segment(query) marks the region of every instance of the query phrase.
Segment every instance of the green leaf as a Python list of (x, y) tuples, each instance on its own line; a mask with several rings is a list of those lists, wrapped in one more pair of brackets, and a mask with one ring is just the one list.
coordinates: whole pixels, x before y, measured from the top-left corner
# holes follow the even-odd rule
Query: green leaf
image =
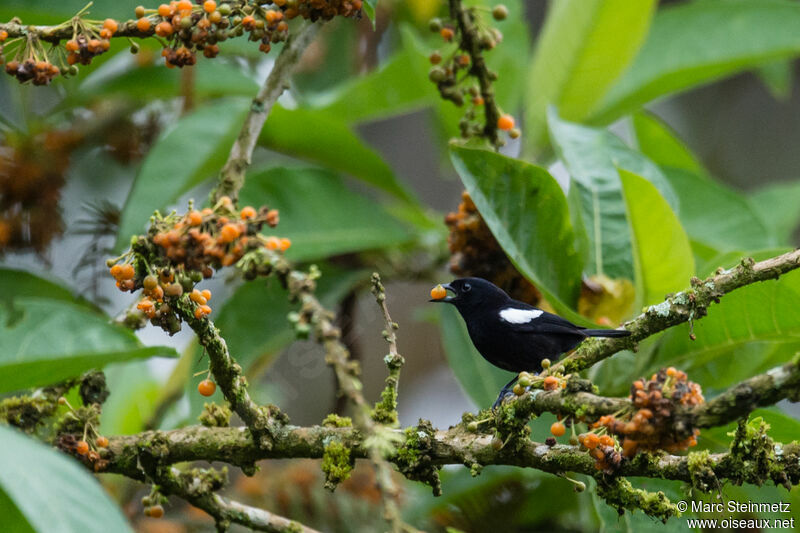
[(292, 246), (286, 254), (291, 260), (300, 261), (323, 258), (327, 256), (396, 246), (410, 240), (410, 235), (405, 228), (376, 203), (348, 189), (338, 176), (326, 170), (279, 167), (250, 173), (240, 195), (240, 200), (243, 204), (268, 205), (280, 210), (281, 222), (275, 233), (292, 240)]
[(398, 181), (392, 170), (375, 151), (364, 144), (345, 122), (336, 117), (320, 112), (300, 109), (290, 110), (274, 106), (259, 138), (260, 145), (273, 150), (322, 165), (329, 169), (344, 172), (410, 203), (419, 203), (405, 186)]
[(375, 12), (378, 0), (365, 0), (362, 5), (363, 9), (367, 16), (370, 21), (372, 22), (373, 30), (375, 29)]
[[(680, 198), (680, 219), (692, 240), (722, 251), (741, 249), (758, 249), (773, 246), (778, 244), (751, 205), (743, 195), (722, 184), (679, 169), (664, 168), (663, 172)], [(789, 208), (793, 213), (796, 209)]]
[(144, 425), (152, 415), (159, 399), (164, 386), (154, 377), (148, 361), (133, 361), (127, 363), (111, 365), (104, 370), (108, 388), (112, 393), (103, 405), (101, 416), (101, 430), (104, 435), (129, 435), (137, 433), (145, 429)]
[(700, 176), (706, 175), (706, 171), (694, 155), (672, 129), (659, 118), (649, 112), (641, 111), (633, 114), (632, 123), (639, 151), (655, 163), (663, 167), (675, 167)]
[(775, 99), (784, 102), (788, 102), (792, 92), (793, 64), (792, 60), (783, 59), (766, 63), (761, 65), (756, 69), (755, 73), (764, 84)]
[[(771, 426), (767, 434), (777, 442), (788, 443), (796, 440), (800, 434), (800, 421), (787, 415), (776, 407), (761, 409), (756, 409), (749, 415), (749, 419), (760, 417)], [(726, 434), (733, 431), (737, 428), (737, 422), (724, 426), (716, 427), (702, 430), (698, 443), (701, 447), (710, 449), (714, 451), (722, 451), (730, 447), (731, 437)]]
[(121, 250), (128, 246), (130, 237), (143, 231), (154, 210), (166, 208), (183, 194), (219, 170), (225, 161), (249, 106), (249, 101), (235, 99), (215, 102), (181, 118), (172, 128), (163, 133), (148, 154), (125, 203), (121, 217), (116, 249)]
[[(225, 338), (231, 354), (243, 368), (248, 369), (257, 359), (267, 356), (270, 360), (295, 339), (294, 328), (287, 318), (288, 313), (297, 310), (297, 305), (289, 303), (286, 290), (275, 279), (266, 282), (256, 281), (243, 283), (223, 305), (214, 323)], [(362, 271), (345, 271), (332, 267), (323, 266), (316, 293), (321, 302), (326, 306), (333, 306), (345, 296), (357, 283), (366, 279), (366, 273)], [(261, 360), (261, 365), (270, 362)], [(255, 314), (252, 309), (260, 309)]]
[(666, 295), (685, 288), (695, 272), (692, 250), (687, 236), (677, 217), (655, 187), (646, 179), (625, 170), (619, 170), (627, 207), (628, 219), (631, 227), (634, 263), (636, 276), (637, 294), (635, 309), (663, 301)]
[(495, 367), (483, 358), (474, 346), (471, 341), (463, 321), (456, 310), (445, 304), (441, 312), (441, 322), (442, 344), (449, 365), (466, 395), (472, 399), (478, 407), (485, 408), (493, 404), (503, 386), (512, 378), (513, 374)]
[[(0, 492), (4, 493), (6, 501), (10, 500), (18, 510), (10, 517), (3, 512), (3, 529), (10, 532), (25, 531), (77, 533), (133, 532), (119, 509), (108, 494), (88, 472), (74, 460), (8, 427), (0, 426), (0, 447), (5, 451), (0, 456)], [(24, 517), (24, 523), (14, 523), (7, 520)]]
[(772, 184), (757, 190), (749, 195), (750, 204), (769, 229), (768, 233), (774, 236), (776, 244), (783, 245), (793, 244), (792, 235), (800, 223), (800, 210), (796, 209), (800, 202), (800, 181)]
[(550, 105), (557, 106), (563, 117), (573, 121), (582, 121), (603, 97), (610, 86), (632, 61), (646, 36), (656, 5), (655, 0), (641, 0), (632, 2), (625, 0), (560, 0), (551, 4), (529, 71), (526, 94), (525, 135), (527, 151), (532, 154), (538, 154), (547, 143), (547, 110)]
[(378, 120), (405, 113), (433, 104), (434, 96), (430, 89), (433, 85), (424, 77), (418, 74), (418, 68), (429, 64), (427, 60), (407, 46), (396, 53), (376, 70), (323, 93), (316, 94), (306, 103), (318, 110), (349, 124), (370, 120)]
[[(707, 316), (693, 324), (693, 331), (696, 336), (696, 341), (689, 340), (690, 325), (686, 324), (672, 328), (662, 336), (653, 358), (647, 366), (651, 369), (672, 365), (686, 370), (691, 377), (699, 368), (710, 368), (710, 364), (717, 364), (716, 369), (720, 372), (708, 373), (713, 380), (700, 383), (704, 385), (723, 386), (728, 382), (749, 376), (740, 374), (737, 368), (739, 356), (744, 369), (755, 363), (751, 369), (777, 365), (789, 358), (800, 348), (800, 308), (796, 305), (800, 294), (800, 273), (791, 272), (776, 280), (745, 286), (724, 296), (720, 304), (710, 307)], [(766, 254), (752, 254), (757, 260)]]
[(78, 305), (56, 300), (32, 298), (15, 299), (13, 312), (0, 307), (0, 393), (50, 384), (68, 378), (77, 376), (90, 369), (103, 367), (108, 363), (159, 356), (175, 356), (174, 349), (166, 347), (143, 347), (134, 334), (123, 327), (109, 324), (107, 319)]
[(800, 34), (796, 31), (800, 23), (800, 4), (786, 0), (764, 0), (757, 2), (746, 0), (686, 2), (660, 10), (655, 17), (648, 36), (632, 65), (607, 94), (602, 103), (592, 114), (592, 120), (607, 123), (652, 100), (727, 76), (774, 60), (793, 57), (800, 53)]
[(16, 298), (23, 297), (32, 297), (45, 298), (79, 304), (88, 307), (92, 307), (89, 302), (78, 298), (66, 287), (64, 282), (57, 280), (49, 280), (26, 271), (10, 268), (0, 267), (0, 303), (10, 307)]
[(618, 169), (622, 168), (644, 177), (654, 184), (673, 209), (677, 211), (678, 201), (672, 188), (657, 166), (644, 156), (628, 147), (617, 137), (607, 130), (582, 126), (561, 120), (553, 109), (549, 114), (549, 123), (553, 144), (564, 162), (570, 175), (570, 193), (573, 209), (579, 205), (578, 216), (580, 216), (588, 238), (588, 256), (587, 269), (590, 274), (603, 274), (611, 278), (633, 279), (634, 272), (630, 233)]
[(575, 306), (580, 290), (582, 267), (581, 259), (575, 248), (575, 237), (569, 217), (566, 198), (555, 180), (545, 169), (489, 151), (451, 145), (451, 159), (464, 185), (485, 221), (505, 252), (520, 272), (536, 286), (559, 312), (574, 318), (578, 315), (569, 310)]

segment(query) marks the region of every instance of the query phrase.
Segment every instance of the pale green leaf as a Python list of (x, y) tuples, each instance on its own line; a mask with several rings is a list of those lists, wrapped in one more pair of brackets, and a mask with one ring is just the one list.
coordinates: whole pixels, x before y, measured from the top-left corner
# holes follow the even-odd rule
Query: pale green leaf
[(547, 143), (547, 107), (555, 104), (564, 118), (574, 121), (582, 121), (601, 99), (612, 84), (634, 58), (647, 33), (656, 4), (654, 0), (560, 0), (550, 4), (548, 15), (533, 57), (526, 86), (525, 143), (530, 154), (538, 154)]
[(76, 377), (88, 370), (103, 367), (109, 363), (158, 356), (170, 357), (175, 355), (174, 349), (166, 347), (143, 347), (133, 333), (123, 327), (110, 324), (107, 318), (78, 305), (56, 300), (35, 298), (17, 298), (12, 309), (0, 308), (0, 393), (51, 384), (67, 378)]
[(706, 174), (705, 169), (685, 144), (669, 126), (656, 116), (648, 112), (640, 111), (633, 115), (632, 122), (638, 148), (642, 153), (655, 163), (663, 167), (672, 167), (681, 169), (701, 176)]
[(800, 222), (800, 185), (800, 181), (770, 184), (749, 194), (750, 204), (763, 221), (765, 226), (769, 229), (768, 233), (774, 236), (776, 243), (780, 245), (797, 244), (791, 239)]
[[(3, 514), (3, 530), (10, 532), (35, 531), (41, 533), (83, 533), (132, 532), (120, 509), (88, 471), (73, 459), (9, 427), (0, 426), (0, 445), (4, 452), (0, 456), (0, 491), (6, 495), (0, 499), (12, 502), (18, 511), (10, 516)], [(19, 520), (21, 514), (27, 523), (9, 523), (8, 519)]]
[(628, 218), (631, 228), (637, 292), (635, 309), (662, 301), (666, 295), (677, 291), (686, 287), (695, 272), (692, 251), (686, 234), (678, 219), (666, 201), (649, 181), (633, 173), (620, 169), (620, 173), (627, 209)]
[(610, 122), (652, 100), (727, 76), (777, 59), (796, 57), (800, 51), (800, 34), (796, 31), (800, 23), (800, 4), (787, 0), (729, 0), (721, 1), (687, 2), (662, 9), (655, 16), (648, 36), (632, 65), (607, 94), (599, 107), (592, 112), (592, 121)]
[(653, 183), (674, 210), (678, 212), (678, 201), (672, 188), (658, 167), (643, 155), (627, 146), (617, 137), (605, 129), (587, 127), (561, 120), (553, 109), (549, 115), (549, 126), (554, 146), (565, 164), (570, 175), (570, 188), (571, 206), (580, 217), (588, 239), (588, 254), (587, 269), (590, 274), (603, 274), (611, 278), (633, 279), (634, 272), (630, 233), (618, 169), (622, 168), (644, 177)]

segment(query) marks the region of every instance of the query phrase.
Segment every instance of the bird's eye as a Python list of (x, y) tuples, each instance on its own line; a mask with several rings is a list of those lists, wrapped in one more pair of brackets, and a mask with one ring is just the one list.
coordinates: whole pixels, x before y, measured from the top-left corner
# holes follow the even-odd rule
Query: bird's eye
[(463, 292), (468, 292), (471, 290), (471, 286), (469, 283), (465, 283), (462, 288)]

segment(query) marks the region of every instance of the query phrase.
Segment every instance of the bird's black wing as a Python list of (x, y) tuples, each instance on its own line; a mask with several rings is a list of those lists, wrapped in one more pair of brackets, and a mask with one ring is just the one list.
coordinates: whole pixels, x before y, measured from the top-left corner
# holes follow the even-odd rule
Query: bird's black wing
[(586, 328), (578, 326), (559, 316), (539, 309), (523, 302), (512, 300), (508, 307), (516, 309), (535, 311), (541, 311), (541, 315), (534, 318), (527, 322), (510, 324), (516, 332), (522, 333), (539, 334), (552, 334), (583, 335), (582, 330)]

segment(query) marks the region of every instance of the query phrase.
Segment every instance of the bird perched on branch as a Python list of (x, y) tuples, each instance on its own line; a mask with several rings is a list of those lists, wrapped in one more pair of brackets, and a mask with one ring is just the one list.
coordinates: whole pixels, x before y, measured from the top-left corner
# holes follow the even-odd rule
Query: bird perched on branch
[[(436, 288), (432, 292), (432, 302), (442, 302), (454, 305), (465, 321), (471, 340), (484, 359), (501, 369), (517, 373), (524, 371), (539, 373), (542, 368), (541, 364), (544, 359), (555, 359), (574, 348), (588, 337), (622, 337), (630, 335), (631, 331), (610, 329), (587, 329), (576, 325), (563, 318), (511, 298), (501, 289), (490, 282), (480, 278), (462, 278)], [(493, 407), (497, 407), (519, 378), (515, 376), (501, 391)]]

